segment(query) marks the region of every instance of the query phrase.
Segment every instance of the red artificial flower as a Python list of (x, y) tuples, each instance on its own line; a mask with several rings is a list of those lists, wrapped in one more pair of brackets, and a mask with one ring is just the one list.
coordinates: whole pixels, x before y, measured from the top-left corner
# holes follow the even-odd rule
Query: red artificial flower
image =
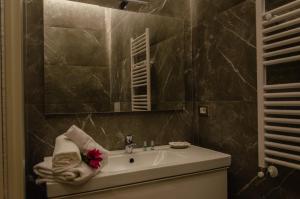
[(101, 165), (100, 166), (100, 161), (98, 160), (90, 160), (89, 162), (89, 166), (90, 166), (95, 169), (98, 169)]
[(101, 157), (102, 153), (97, 149), (91, 149), (93, 150), (89, 150), (87, 154), (88, 159), (94, 160), (92, 159), (97, 159), (101, 158), (102, 159)]
[(87, 161), (88, 165), (95, 169), (97, 169), (102, 165), (100, 164), (103, 159), (101, 156), (103, 154), (99, 151), (101, 150), (96, 149), (92, 149), (87, 152)]

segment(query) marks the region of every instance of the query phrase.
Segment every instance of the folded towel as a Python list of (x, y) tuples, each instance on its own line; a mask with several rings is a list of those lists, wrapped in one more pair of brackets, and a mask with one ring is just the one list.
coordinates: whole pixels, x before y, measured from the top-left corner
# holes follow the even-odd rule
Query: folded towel
[(102, 154), (101, 156), (103, 160), (102, 160), (101, 164), (100, 169), (104, 167), (107, 163), (108, 159), (108, 150), (107, 150), (101, 146), (91, 137), (82, 130), (76, 126), (74, 125), (72, 125), (64, 135), (75, 143), (83, 154), (87, 154), (89, 150), (98, 149)]
[(74, 185), (80, 185), (85, 183), (91, 179), (93, 177), (99, 173), (101, 169), (94, 169), (87, 165), (86, 163), (82, 162), (81, 163), (78, 167), (76, 167), (69, 170), (69, 171), (75, 174), (76, 174), (77, 177), (73, 179), (65, 181), (58, 178), (55, 178), (56, 181), (59, 182)]
[(93, 177), (98, 173), (99, 173), (100, 169), (93, 169), (83, 162), (80, 163), (77, 167), (69, 169), (69, 170), (58, 174), (54, 174), (52, 168), (52, 157), (46, 157), (43, 162), (40, 163), (34, 166), (34, 172), (39, 176), (36, 180), (36, 184), (51, 183), (57, 182), (67, 184), (76, 185), (80, 185), (85, 183)]
[(61, 173), (77, 166), (81, 163), (81, 156), (79, 148), (77, 147), (75, 143), (74, 143), (65, 136), (61, 135), (56, 138), (55, 146), (53, 154), (52, 164), (52, 168), (54, 173)]
[(77, 176), (77, 174), (73, 172), (67, 171), (58, 174), (54, 174), (52, 167), (52, 157), (45, 157), (43, 162), (39, 163), (33, 167), (33, 170), (36, 175), (38, 175), (37, 184), (40, 184), (44, 182), (54, 182), (55, 177), (56, 178), (61, 180), (64, 181), (74, 180)]

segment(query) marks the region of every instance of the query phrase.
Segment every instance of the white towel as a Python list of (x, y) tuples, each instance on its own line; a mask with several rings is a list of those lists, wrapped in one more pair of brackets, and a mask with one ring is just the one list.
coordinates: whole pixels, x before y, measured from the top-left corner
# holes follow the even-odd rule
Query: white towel
[(100, 169), (93, 169), (86, 164), (87, 163), (81, 162), (77, 167), (69, 169), (69, 170), (59, 174), (54, 174), (52, 170), (52, 157), (46, 157), (43, 162), (40, 163), (34, 166), (34, 172), (39, 176), (36, 180), (36, 184), (51, 183), (57, 182), (66, 184), (75, 185), (80, 185), (85, 183), (91, 179), (93, 177), (99, 173)]
[(96, 149), (98, 149), (102, 154), (102, 160), (100, 168), (101, 169), (107, 164), (108, 158), (108, 150), (107, 150), (94, 141), (94, 139), (87, 134), (82, 130), (76, 126), (74, 125), (72, 125), (64, 135), (75, 143), (79, 148), (82, 153), (86, 155), (87, 154), (89, 150)]
[(81, 163), (81, 156), (79, 148), (77, 147), (75, 143), (74, 143), (65, 136), (61, 135), (56, 138), (55, 146), (53, 154), (52, 164), (52, 168), (54, 173), (61, 173), (77, 166)]
[(87, 165), (86, 163), (82, 162), (81, 163), (78, 167), (70, 169), (69, 171), (75, 174), (76, 174), (77, 177), (73, 179), (65, 181), (58, 178), (56, 178), (54, 179), (58, 182), (74, 185), (80, 185), (85, 183), (91, 179), (93, 177), (99, 173), (100, 169), (101, 168), (95, 169), (94, 169)]
[(43, 162), (39, 163), (33, 167), (33, 170), (36, 175), (38, 175), (37, 184), (40, 184), (44, 182), (54, 182), (55, 177), (56, 178), (61, 180), (64, 181), (74, 180), (77, 176), (77, 174), (73, 172), (69, 171), (66, 171), (58, 174), (54, 174), (52, 167), (52, 157), (45, 157)]

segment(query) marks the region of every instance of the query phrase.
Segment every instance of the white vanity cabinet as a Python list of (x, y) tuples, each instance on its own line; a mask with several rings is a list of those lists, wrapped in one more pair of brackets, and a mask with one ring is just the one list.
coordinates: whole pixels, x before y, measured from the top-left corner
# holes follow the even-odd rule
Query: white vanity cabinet
[[(155, 151), (144, 152), (140, 149), (135, 153), (130, 155), (116, 152), (109, 157), (109, 162), (107, 168), (85, 185), (77, 187), (59, 184), (47, 184), (48, 193), (48, 197), (54, 199), (227, 199), (227, 169), (230, 165), (230, 157), (229, 155), (193, 146), (187, 149), (179, 150), (175, 150), (165, 146), (159, 148)], [(128, 163), (127, 158), (136, 158), (135, 165)]]

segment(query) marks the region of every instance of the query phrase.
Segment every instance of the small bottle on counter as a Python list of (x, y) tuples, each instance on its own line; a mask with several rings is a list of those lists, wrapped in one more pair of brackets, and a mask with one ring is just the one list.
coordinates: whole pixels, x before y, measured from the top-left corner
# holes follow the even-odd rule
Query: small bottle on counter
[(144, 141), (143, 147), (144, 151), (147, 151), (147, 141)]
[(155, 144), (154, 146), (154, 140), (151, 140), (151, 150), (155, 150), (154, 149)]

